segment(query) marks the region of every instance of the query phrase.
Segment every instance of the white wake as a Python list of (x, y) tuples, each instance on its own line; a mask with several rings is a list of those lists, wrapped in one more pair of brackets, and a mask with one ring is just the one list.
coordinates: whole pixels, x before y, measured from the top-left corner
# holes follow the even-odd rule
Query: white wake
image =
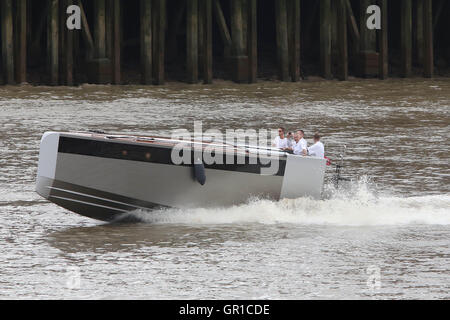
[(254, 199), (245, 204), (222, 208), (168, 209), (163, 209), (152, 211), (137, 210), (128, 214), (128, 218), (155, 224), (188, 224), (192, 225), (207, 224), (243, 224), (250, 223), (273, 224), (309, 224), (357, 226), (424, 224), (450, 225), (450, 194), (410, 197), (388, 196), (378, 196), (369, 188), (370, 184), (364, 180), (360, 180), (350, 191), (342, 192), (334, 192), (328, 200), (315, 200), (307, 198), (289, 199), (278, 201), (272, 201), (264, 199)]

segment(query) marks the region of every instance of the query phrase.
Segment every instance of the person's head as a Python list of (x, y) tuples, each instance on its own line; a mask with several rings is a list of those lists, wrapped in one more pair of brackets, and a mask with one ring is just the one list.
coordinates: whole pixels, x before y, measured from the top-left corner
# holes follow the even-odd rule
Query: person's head
[(303, 138), (304, 136), (304, 131), (302, 130), (298, 130), (297, 133), (299, 137), (299, 140)]
[(319, 139), (321, 138), (319, 134), (320, 133), (315, 133), (313, 138), (315, 143), (321, 140)]
[(283, 127), (279, 127), (278, 129), (278, 133), (281, 138), (284, 138), (285, 133), (285, 129)]
[(298, 131), (294, 134), (294, 139), (297, 143), (301, 138)]
[(287, 138), (290, 139), (294, 136), (293, 135), (292, 132), (288, 132), (287, 134)]

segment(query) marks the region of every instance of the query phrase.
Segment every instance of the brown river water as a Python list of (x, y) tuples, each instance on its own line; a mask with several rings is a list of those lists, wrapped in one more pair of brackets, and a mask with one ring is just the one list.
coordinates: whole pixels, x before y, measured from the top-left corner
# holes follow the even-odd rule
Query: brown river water
[[(20, 86), (0, 88), (0, 298), (61, 299), (333, 299), (450, 299), (450, 114), (450, 79), (390, 79), (392, 80), (314, 81), (295, 83), (264, 82), (245, 86), (220, 81), (210, 86), (172, 83), (159, 87), (85, 85), (77, 88)], [(289, 130), (304, 129), (309, 142), (314, 131), (321, 131), (327, 157), (336, 160), (346, 144), (345, 174), (354, 180), (346, 189), (334, 190), (324, 200), (300, 199), (275, 201), (251, 199), (248, 203), (228, 208), (171, 209), (132, 212), (142, 223), (107, 224), (74, 214), (39, 197), (34, 191), (40, 137), (46, 131), (62, 131), (100, 129), (112, 133), (170, 135), (172, 129), (193, 127), (194, 121), (203, 121), (203, 129), (272, 129), (282, 125)]]

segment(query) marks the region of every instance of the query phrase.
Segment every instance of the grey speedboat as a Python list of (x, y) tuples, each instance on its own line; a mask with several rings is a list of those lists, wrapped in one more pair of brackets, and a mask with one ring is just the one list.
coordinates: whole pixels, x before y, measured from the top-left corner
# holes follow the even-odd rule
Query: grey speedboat
[[(50, 201), (66, 209), (88, 217), (105, 221), (112, 221), (125, 213), (139, 209), (152, 209), (156, 207), (174, 207), (178, 208), (231, 206), (246, 202), (249, 198), (260, 197), (278, 200), (284, 198), (311, 197), (320, 198), (322, 190), (326, 165), (325, 159), (292, 155), (270, 148), (242, 145), (219, 144), (203, 141), (182, 141), (183, 151), (192, 162), (179, 163), (173, 160), (174, 150), (180, 147), (180, 141), (168, 138), (156, 137), (111, 135), (91, 132), (85, 133), (46, 132), (41, 139), (36, 189), (39, 194)], [(201, 157), (201, 152), (215, 146), (215, 159), (224, 160), (213, 163), (206, 163)], [(268, 174), (270, 166), (276, 169)]]

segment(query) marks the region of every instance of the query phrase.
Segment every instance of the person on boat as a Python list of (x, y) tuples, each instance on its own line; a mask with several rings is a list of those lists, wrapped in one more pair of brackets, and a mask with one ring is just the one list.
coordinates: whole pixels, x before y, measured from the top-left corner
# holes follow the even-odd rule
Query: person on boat
[(297, 141), (293, 149), (293, 153), (296, 155), (307, 155), (307, 142), (304, 138), (304, 131), (302, 130), (298, 130), (296, 134), (297, 140), (295, 141)]
[(320, 136), (317, 132), (313, 137), (314, 143), (311, 147), (307, 148), (307, 154), (310, 156), (318, 157), (320, 158), (324, 158), (324, 146), (322, 142), (320, 140), (321, 137)]
[(278, 135), (274, 140), (272, 146), (275, 147), (279, 148), (283, 150), (287, 149), (289, 147), (288, 144), (288, 140), (285, 136), (285, 130), (283, 127), (279, 127), (281, 128), (278, 128)]
[(303, 130), (298, 130), (294, 135), (294, 140), (289, 148), (285, 149), (290, 153), (292, 153), (296, 155), (306, 155), (307, 151), (307, 143), (305, 139), (303, 138), (304, 134)]
[(286, 144), (288, 145), (287, 150), (292, 149), (292, 148), (295, 144), (296, 143), (295, 140), (295, 134), (293, 134), (290, 130), (287, 134), (288, 143)]

